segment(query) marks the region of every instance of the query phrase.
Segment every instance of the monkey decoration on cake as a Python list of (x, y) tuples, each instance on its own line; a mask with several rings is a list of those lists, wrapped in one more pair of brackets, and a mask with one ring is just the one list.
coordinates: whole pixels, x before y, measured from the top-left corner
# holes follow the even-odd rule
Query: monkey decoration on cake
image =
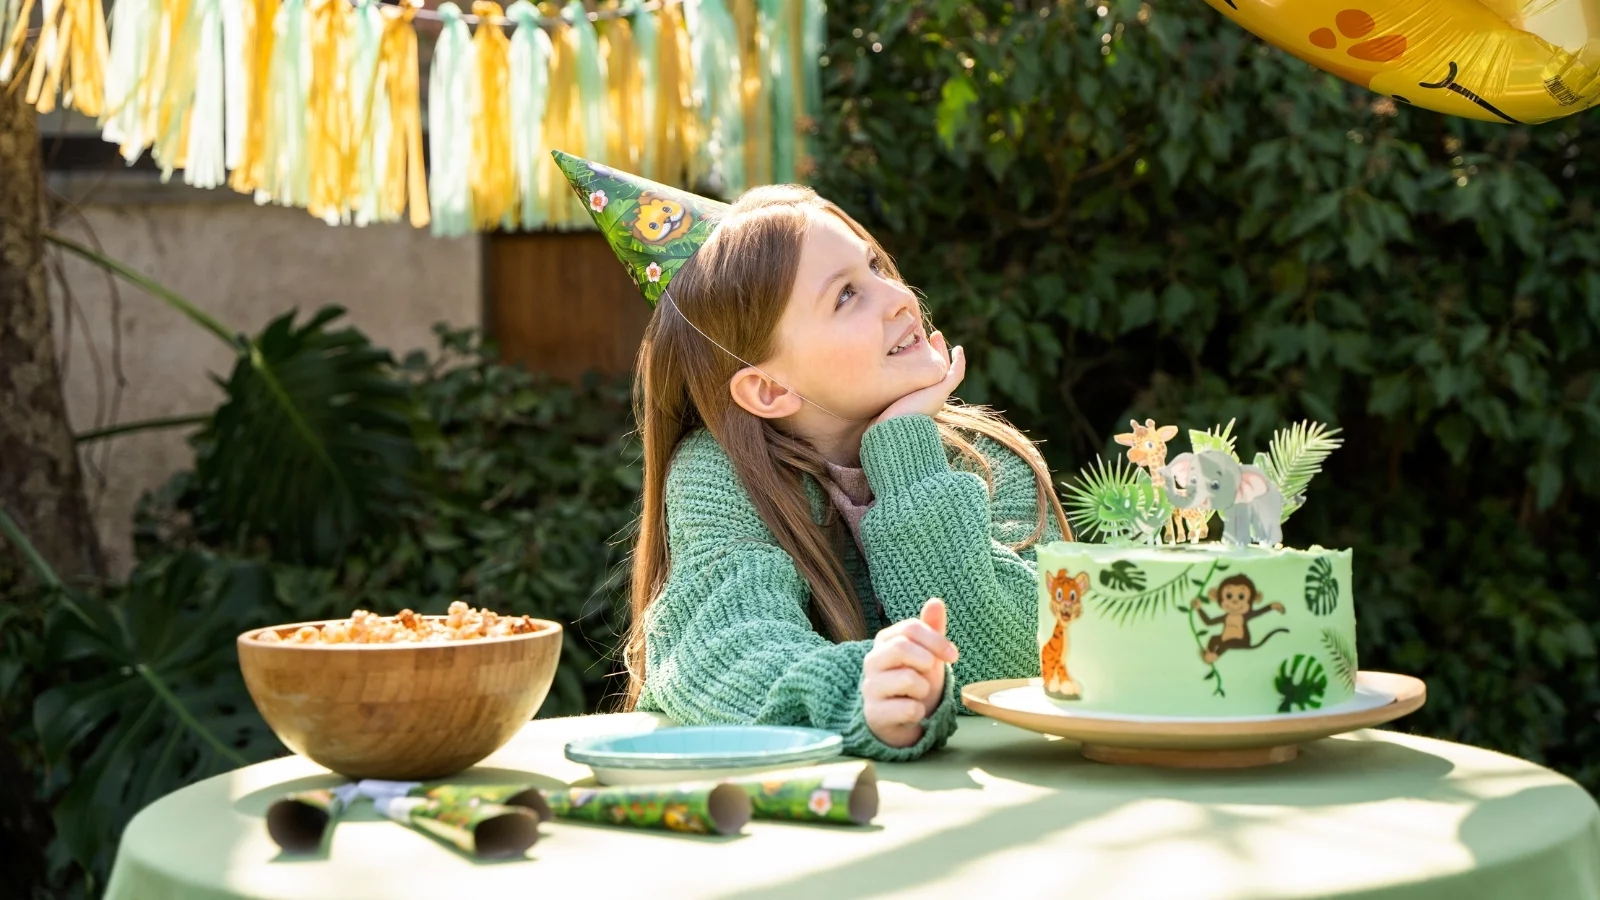
[(1277, 633), (1287, 633), (1287, 628), (1276, 628), (1252, 643), (1249, 622), (1270, 612), (1284, 613), (1282, 603), (1275, 602), (1257, 607), (1263, 598), (1250, 578), (1242, 573), (1226, 578), (1206, 595), (1223, 609), (1223, 614), (1213, 617), (1205, 612), (1202, 598), (1196, 597), (1191, 605), (1207, 626), (1223, 625), (1222, 632), (1211, 637), (1201, 657), (1205, 663), (1212, 664), (1228, 650), (1256, 649)]

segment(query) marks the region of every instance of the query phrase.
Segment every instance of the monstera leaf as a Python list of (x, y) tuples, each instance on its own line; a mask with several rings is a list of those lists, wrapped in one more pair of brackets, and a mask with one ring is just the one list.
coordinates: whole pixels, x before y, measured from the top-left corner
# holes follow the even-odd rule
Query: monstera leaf
[(1283, 713), (1320, 708), (1327, 688), (1328, 680), (1325, 667), (1313, 657), (1297, 653), (1292, 659), (1286, 659), (1281, 663), (1274, 681), (1274, 686), (1282, 700), (1277, 712)]
[(1336, 609), (1340, 591), (1340, 587), (1331, 562), (1327, 557), (1319, 557), (1312, 562), (1305, 579), (1304, 594), (1308, 609), (1316, 615), (1328, 615)]
[[(410, 386), (396, 374), (391, 356), (354, 329), (329, 330), (327, 326), (345, 312), (337, 306), (325, 307), (303, 326), (295, 327), (293, 311), (274, 320), (254, 339), (246, 340), (193, 303), (124, 264), (55, 232), (46, 232), (48, 241), (134, 284), (227, 344), (238, 357), (232, 375), (222, 385), (228, 397), (194, 441), (197, 450), (194, 510), (197, 528), (211, 541), (265, 545), (278, 560), (316, 564), (337, 562), (356, 537), (391, 528), (419, 457), (416, 439), (426, 420), (418, 415)], [(189, 416), (145, 425), (189, 424)]]
[(213, 540), (246, 544), (263, 541), (276, 559), (320, 565), (337, 561), (355, 538), (391, 527), (398, 507), (406, 498), (419, 456), (415, 431), (419, 420), (409, 385), (395, 374), (390, 354), (353, 329), (331, 330), (327, 326), (344, 311), (330, 306), (297, 328), (291, 312), (272, 321), (249, 345), (223, 386), (228, 397), (196, 439), (196, 525)]
[(93, 873), (108, 872), (118, 835), (136, 811), (161, 796), (198, 779), (284, 752), (258, 714), (243, 684), (234, 652), (219, 653), (239, 632), (271, 618), (273, 588), (265, 570), (253, 563), (221, 563), (208, 554), (194, 550), (142, 565), (125, 586), (108, 595), (82, 594), (65, 587), (35, 553), (10, 517), (0, 510), (0, 532), (23, 551), (50, 592), (53, 606), (46, 620), (42, 665), (53, 681), (34, 701), (34, 725), (49, 772), (57, 836), (76, 861)]

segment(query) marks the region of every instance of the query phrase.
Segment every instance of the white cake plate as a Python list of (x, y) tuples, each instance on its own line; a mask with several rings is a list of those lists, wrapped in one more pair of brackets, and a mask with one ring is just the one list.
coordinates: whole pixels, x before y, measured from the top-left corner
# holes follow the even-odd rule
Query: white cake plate
[(1115, 714), (1065, 709), (1051, 702), (1043, 693), (1039, 679), (1012, 679), (974, 683), (962, 689), (962, 702), (972, 711), (1025, 729), (1079, 741), (1083, 755), (1099, 762), (1191, 768), (1239, 768), (1286, 762), (1297, 757), (1299, 744), (1388, 722), (1420, 709), (1426, 699), (1426, 687), (1419, 679), (1399, 674), (1363, 671), (1358, 674), (1354, 699), (1325, 709), (1265, 716), (1208, 718)]

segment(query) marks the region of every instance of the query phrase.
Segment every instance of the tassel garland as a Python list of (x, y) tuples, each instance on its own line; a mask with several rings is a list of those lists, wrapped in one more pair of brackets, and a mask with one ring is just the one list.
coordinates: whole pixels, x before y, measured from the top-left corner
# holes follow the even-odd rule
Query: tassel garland
[[(820, 105), (818, 62), (823, 49), (825, 0), (597, 0), (515, 0), (505, 9), (491, 0), (473, 0), (469, 17), (452, 1), (426, 11), (419, 0), (114, 0), (84, 0), (0, 0), (0, 90), (16, 90), (43, 115), (63, 106), (98, 120), (101, 134), (130, 165), (148, 150), (164, 181), (182, 169), (184, 183), (207, 189), (225, 184), (264, 203), (301, 207), (327, 223), (364, 225), (405, 221), (444, 237), (494, 229), (591, 228), (592, 220), (548, 152), (558, 148), (688, 190), (736, 195), (751, 185), (802, 180), (814, 170), (811, 136)], [(427, 126), (424, 130), (417, 19), (438, 21), (427, 77)]]

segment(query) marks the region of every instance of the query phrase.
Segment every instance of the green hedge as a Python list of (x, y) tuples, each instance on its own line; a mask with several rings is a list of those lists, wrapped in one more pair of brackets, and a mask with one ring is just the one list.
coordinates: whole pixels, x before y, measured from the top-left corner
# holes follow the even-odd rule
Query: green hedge
[(1543, 761), (1600, 790), (1600, 678), (1594, 653), (1600, 612), (1600, 465), (1600, 244), (1595, 231), (1597, 116), (1591, 112), (1532, 129), (1456, 120), (1381, 99), (1269, 48), (1200, 3), (836, 2), (819, 189), (862, 217), (926, 294), (937, 323), (969, 350), (972, 366), (961, 396), (995, 403), (1044, 444), (1053, 467), (1065, 477), (1096, 454), (1118, 453), (1109, 437), (1133, 416), (1200, 427), (1238, 417), (1243, 448), (1262, 447), (1272, 428), (1305, 416), (1342, 426), (1348, 439), (1287, 529), (1290, 543), (1355, 547), (1362, 665), (1425, 676), (1431, 700), (1402, 726)]

